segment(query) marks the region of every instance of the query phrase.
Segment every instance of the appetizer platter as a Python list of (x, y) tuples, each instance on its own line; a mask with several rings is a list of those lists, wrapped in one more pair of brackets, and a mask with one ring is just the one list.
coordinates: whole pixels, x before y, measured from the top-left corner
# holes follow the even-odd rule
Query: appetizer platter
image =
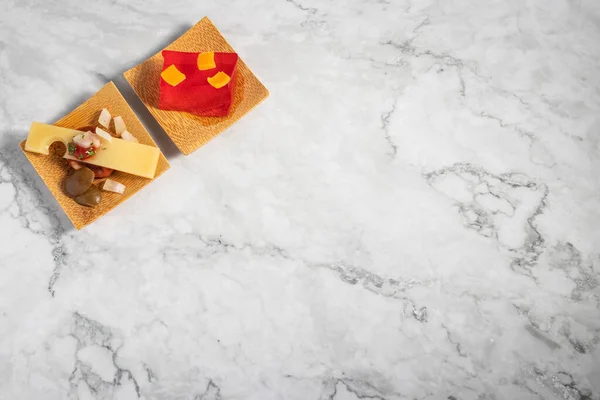
[(183, 154), (188, 155), (229, 127), (265, 99), (269, 95), (268, 91), (238, 56), (209, 19), (205, 17), (161, 52), (124, 73), (126, 79), (142, 101)]
[[(114, 84), (110, 82), (93, 96), (69, 114), (52, 125), (33, 121), (26, 140), (19, 144), (22, 150), (76, 228), (81, 229), (126, 200), (169, 168), (168, 162)], [(261, 102), (269, 95), (268, 91), (233, 50), (209, 19), (205, 17), (165, 49), (123, 74), (136, 93), (168, 135), (184, 154), (189, 154), (219, 134)]]
[(26, 140), (21, 143), (22, 150), (76, 228), (81, 229), (120, 204), (170, 168), (168, 162), (113, 83), (109, 82), (93, 96), (69, 114), (52, 125), (33, 122)]

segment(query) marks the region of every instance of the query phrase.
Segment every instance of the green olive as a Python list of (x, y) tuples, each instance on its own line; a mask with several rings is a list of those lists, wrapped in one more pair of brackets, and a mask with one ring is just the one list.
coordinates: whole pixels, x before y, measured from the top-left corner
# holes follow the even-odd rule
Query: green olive
[(90, 168), (84, 167), (78, 170), (77, 170), (66, 179), (65, 188), (67, 195), (74, 197), (78, 196), (82, 194), (88, 190), (92, 185), (94, 178), (94, 173)]
[(93, 207), (97, 206), (101, 201), (102, 195), (100, 190), (96, 185), (91, 185), (87, 191), (80, 195), (74, 198), (77, 203), (84, 206)]

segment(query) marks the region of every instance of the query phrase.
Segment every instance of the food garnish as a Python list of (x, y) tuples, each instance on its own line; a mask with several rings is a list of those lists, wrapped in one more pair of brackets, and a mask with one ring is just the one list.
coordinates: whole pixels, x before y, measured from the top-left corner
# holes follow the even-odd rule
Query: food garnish
[(88, 148), (92, 147), (96, 148), (100, 146), (100, 141), (98, 137), (91, 132), (87, 131), (76, 135), (73, 138), (73, 142), (76, 146), (84, 148)]
[(77, 146), (73, 142), (69, 142), (67, 145), (67, 150), (68, 154), (73, 155), (75, 151)]
[(96, 154), (96, 152), (93, 147), (83, 147), (76, 145), (74, 145), (74, 149), (73, 151), (73, 146), (69, 146), (69, 154), (78, 160), (84, 160)]

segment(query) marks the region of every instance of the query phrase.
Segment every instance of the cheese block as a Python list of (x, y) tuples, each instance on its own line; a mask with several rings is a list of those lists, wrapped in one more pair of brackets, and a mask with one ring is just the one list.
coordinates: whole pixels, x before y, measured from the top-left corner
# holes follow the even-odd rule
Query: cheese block
[[(120, 139), (114, 137), (111, 142), (102, 139), (101, 146), (93, 156), (85, 159), (84, 163), (109, 168), (147, 178), (154, 178), (160, 153), (159, 148)], [(72, 140), (74, 136), (83, 132), (71, 129), (33, 122), (30, 129), (25, 145), (26, 151), (49, 155), (49, 147), (56, 142), (62, 142), (67, 146)], [(79, 161), (69, 154), (65, 154), (64, 158)]]
[(197, 66), (199, 70), (207, 70), (211, 69), (216, 68), (215, 58), (214, 56), (214, 52), (202, 52), (204, 53), (199, 53), (197, 59)]
[(215, 88), (218, 89), (226, 85), (230, 82), (230, 76), (225, 73), (221, 71), (218, 72), (218, 73), (211, 77), (207, 78), (208, 83)]
[(179, 71), (175, 65), (171, 65), (163, 71), (162, 70), (161, 76), (163, 80), (172, 86), (177, 86), (186, 79), (186, 75)]

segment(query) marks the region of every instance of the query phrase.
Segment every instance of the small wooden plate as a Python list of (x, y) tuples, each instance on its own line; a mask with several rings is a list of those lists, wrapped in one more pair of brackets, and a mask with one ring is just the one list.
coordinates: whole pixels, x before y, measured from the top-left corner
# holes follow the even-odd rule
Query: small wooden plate
[[(228, 117), (202, 117), (184, 112), (172, 111), (163, 111), (158, 108), (160, 76), (163, 64), (163, 58), (160, 51), (152, 57), (124, 73), (125, 77), (139, 97), (183, 154), (188, 155), (218, 135), (268, 97), (269, 92), (240, 58), (237, 67), (237, 81), (230, 113)], [(203, 19), (168, 46), (165, 48), (171, 50), (193, 52), (207, 51), (224, 52), (235, 52), (208, 18)]]
[[(75, 227), (78, 230), (88, 225), (129, 198), (153, 180), (140, 177), (118, 171), (114, 171), (110, 178), (124, 184), (127, 188), (122, 195), (110, 192), (102, 192), (102, 201), (96, 208), (90, 208), (79, 205), (64, 193), (64, 184), (66, 177), (72, 172), (67, 162), (62, 156), (65, 150), (64, 145), (52, 145), (50, 155), (45, 155), (24, 151), (25, 140), (19, 144), (24, 153)], [(90, 98), (70, 113), (58, 121), (54, 125), (67, 128), (76, 129), (90, 125), (97, 126), (98, 117), (102, 108), (107, 108), (113, 116), (122, 116), (129, 131), (143, 144), (158, 147), (116, 87), (113, 82), (109, 82), (100, 90)], [(171, 167), (161, 152), (158, 162), (155, 179)]]

